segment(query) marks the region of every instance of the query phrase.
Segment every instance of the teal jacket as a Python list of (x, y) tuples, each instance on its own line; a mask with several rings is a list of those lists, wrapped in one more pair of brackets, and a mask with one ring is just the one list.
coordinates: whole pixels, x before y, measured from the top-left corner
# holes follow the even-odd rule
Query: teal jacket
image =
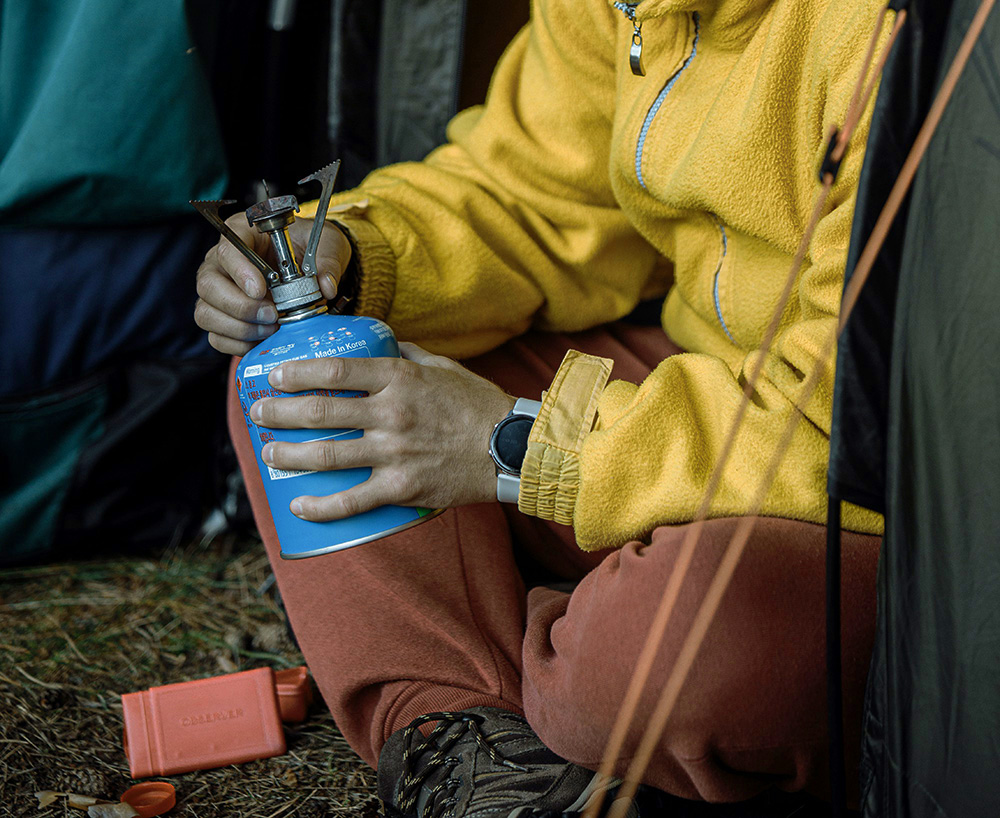
[(188, 31), (184, 0), (16, 0), (0, 4), (0, 225), (34, 226), (143, 223), (188, 213), (190, 198), (219, 198), (226, 185), (225, 158), (205, 75)]

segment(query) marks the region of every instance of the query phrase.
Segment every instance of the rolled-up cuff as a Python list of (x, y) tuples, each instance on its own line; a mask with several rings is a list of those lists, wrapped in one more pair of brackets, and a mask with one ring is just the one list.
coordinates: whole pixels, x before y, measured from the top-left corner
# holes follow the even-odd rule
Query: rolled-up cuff
[(569, 350), (542, 401), (542, 407), (532, 427), (521, 471), (519, 509), (526, 514), (572, 526), (580, 479), (579, 456), (584, 440), (593, 427), (600, 396), (610, 376), (613, 362), (607, 359)]
[(379, 230), (367, 220), (331, 215), (331, 220), (346, 229), (359, 265), (360, 276), (358, 293), (354, 313), (384, 320), (388, 315), (394, 296), (396, 277), (396, 262), (394, 254)]

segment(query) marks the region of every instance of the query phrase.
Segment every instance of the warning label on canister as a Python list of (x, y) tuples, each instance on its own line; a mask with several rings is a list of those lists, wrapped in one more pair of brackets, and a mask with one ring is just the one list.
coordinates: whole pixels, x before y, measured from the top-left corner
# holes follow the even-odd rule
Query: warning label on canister
[(277, 469), (267, 466), (267, 469), (271, 480), (280, 480), (293, 478), (316, 473), (315, 470), (287, 470)]

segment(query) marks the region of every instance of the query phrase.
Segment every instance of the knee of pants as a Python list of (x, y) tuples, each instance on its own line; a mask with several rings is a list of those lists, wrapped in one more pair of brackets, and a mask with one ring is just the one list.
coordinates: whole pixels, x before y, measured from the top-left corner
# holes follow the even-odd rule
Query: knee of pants
[[(744, 782), (772, 775), (793, 788), (812, 776), (825, 743), (825, 690), (822, 528), (771, 520), (747, 550), (688, 675), (656, 752), (656, 779), (678, 794), (717, 798), (736, 794)], [(529, 721), (549, 748), (576, 764), (597, 767), (646, 637), (653, 610), (673, 569), (678, 536), (668, 531), (647, 548), (631, 545), (612, 555), (579, 585), (572, 597), (541, 588), (531, 591), (524, 655), (524, 705)], [(711, 523), (681, 592), (623, 749), (625, 758), (632, 756), (690, 629), (734, 521)], [(864, 654), (863, 633), (871, 630), (871, 575), (874, 564), (871, 543), (859, 541), (845, 568), (845, 655)], [(735, 776), (722, 773), (728, 768), (741, 771)]]
[(608, 639), (590, 617), (597, 609), (587, 587), (580, 587), (573, 595), (544, 588), (531, 589), (528, 602), (528, 621), (523, 650), (523, 669), (522, 690), (525, 714), (533, 728), (547, 746), (563, 757), (580, 765), (594, 767), (598, 765), (631, 673), (640, 634), (621, 634), (621, 638)]
[[(534, 666), (532, 675), (526, 674), (523, 685), (525, 713), (534, 730), (549, 749), (570, 762), (595, 770), (599, 767), (615, 722), (635, 659), (624, 661), (622, 654), (610, 649), (605, 657), (591, 657), (592, 661), (579, 664), (555, 661), (547, 669)], [(763, 786), (742, 778), (735, 785), (716, 774), (719, 759), (713, 746), (712, 731), (703, 724), (691, 723), (690, 713), (678, 713), (679, 719), (674, 720), (659, 740), (651, 765), (643, 781), (682, 797), (697, 799), (708, 797), (714, 800), (738, 800), (756, 794)], [(643, 698), (636, 717), (631, 725), (614, 771), (616, 776), (624, 776), (649, 720), (660, 685), (654, 684)]]
[[(736, 801), (750, 798), (773, 784), (795, 790), (806, 786), (825, 769), (824, 710), (813, 700), (822, 692), (818, 687), (802, 696), (771, 695), (771, 691), (733, 683), (733, 673), (719, 673), (718, 668), (704, 668), (683, 686), (665, 730), (658, 738), (650, 765), (643, 775), (643, 782), (684, 798), (714, 801)], [(636, 660), (630, 646), (607, 642), (602, 655), (591, 653), (580, 663), (564, 654), (547, 662), (526, 663), (523, 687), (526, 718), (546, 746), (566, 760), (596, 770), (600, 765)], [(675, 657), (668, 650), (665, 662), (657, 664), (628, 729), (613, 773), (623, 778), (647, 728)], [(757, 699), (757, 705), (748, 704), (748, 696)]]
[[(569, 760), (587, 767), (598, 765), (644, 645), (651, 621), (676, 557), (677, 543), (669, 541), (649, 547), (634, 542), (612, 553), (578, 585), (572, 595), (537, 587), (530, 592), (523, 656), (523, 684), (525, 712), (532, 726), (549, 747)], [(654, 664), (652, 676), (640, 702), (634, 724), (627, 737), (627, 752), (633, 751), (676, 658), (704, 588), (704, 571), (700, 565), (678, 599), (674, 615)], [(685, 725), (679, 732), (668, 732), (660, 746), (667, 754), (701, 752), (684, 739), (674, 748), (674, 736), (691, 734)], [(678, 702), (686, 712), (692, 702), (683, 694)], [(687, 714), (679, 711), (672, 721), (686, 724)], [(701, 697), (697, 709), (713, 706)], [(719, 691), (717, 678), (710, 687)]]

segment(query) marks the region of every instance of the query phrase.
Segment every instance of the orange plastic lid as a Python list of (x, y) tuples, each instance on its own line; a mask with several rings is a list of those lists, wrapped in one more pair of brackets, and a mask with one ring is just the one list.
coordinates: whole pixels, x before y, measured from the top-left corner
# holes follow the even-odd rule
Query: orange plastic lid
[(300, 722), (305, 720), (309, 706), (313, 700), (313, 692), (309, 677), (309, 671), (307, 665), (275, 672), (275, 689), (277, 694), (280, 716), (283, 722)]
[(276, 686), (286, 686), (300, 688), (308, 684), (309, 670), (306, 665), (300, 666), (275, 672), (275, 682)]
[(138, 814), (140, 818), (150, 818), (161, 815), (175, 806), (176, 801), (175, 788), (170, 783), (156, 781), (139, 783), (128, 789), (121, 797), (121, 801), (130, 805)]

